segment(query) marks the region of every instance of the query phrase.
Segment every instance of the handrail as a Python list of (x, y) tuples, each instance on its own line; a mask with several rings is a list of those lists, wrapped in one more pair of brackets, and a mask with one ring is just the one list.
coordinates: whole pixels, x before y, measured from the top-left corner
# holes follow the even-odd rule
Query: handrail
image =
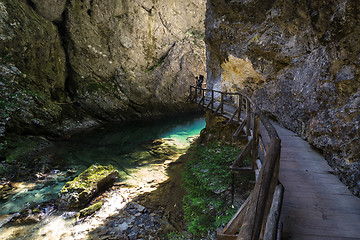
[[(244, 92), (231, 93), (191, 86), (190, 91), (189, 99), (213, 111), (213, 114), (220, 114), (228, 119), (229, 122), (234, 122), (240, 125), (234, 134), (234, 138), (245, 138), (248, 142), (230, 169), (234, 171), (247, 171), (250, 169), (241, 167), (241, 163), (246, 157), (250, 155), (252, 164), (251, 169), (255, 171), (256, 179), (255, 187), (249, 197), (225, 227), (222, 232), (218, 232), (217, 239), (233, 239), (256, 240), (261, 239), (272, 240), (277, 239), (279, 223), (283, 192), (283, 188), (279, 181), (279, 174), (281, 141), (274, 127), (257, 106)], [(238, 96), (237, 102), (236, 99), (225, 100), (229, 96)], [(219, 93), (221, 98), (215, 98), (214, 93)]]

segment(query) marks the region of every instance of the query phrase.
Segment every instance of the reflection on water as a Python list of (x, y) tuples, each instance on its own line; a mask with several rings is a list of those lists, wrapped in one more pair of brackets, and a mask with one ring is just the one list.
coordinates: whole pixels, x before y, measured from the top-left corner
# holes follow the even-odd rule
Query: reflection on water
[[(67, 141), (57, 142), (52, 148), (45, 150), (44, 155), (52, 158), (55, 165), (50, 172), (35, 182), (25, 182), (15, 184), (15, 191), (11, 197), (5, 202), (0, 203), (0, 237), (2, 239), (2, 231), (9, 232), (9, 228), (5, 230), (1, 228), (11, 218), (11, 214), (15, 214), (30, 206), (35, 206), (39, 203), (55, 199), (57, 194), (65, 183), (87, 168), (92, 164), (96, 163), (105, 165), (111, 164), (120, 171), (121, 178), (125, 178), (138, 167), (156, 160), (156, 156), (152, 156), (144, 147), (145, 143), (151, 140), (162, 138), (171, 138), (174, 143), (180, 148), (186, 148), (189, 144), (188, 138), (198, 134), (205, 125), (205, 121), (202, 115), (183, 116), (168, 120), (139, 121), (135, 122), (111, 124), (72, 135)], [(19, 225), (15, 231), (22, 231)], [(49, 222), (50, 218), (49, 216), (45, 222)], [(58, 219), (55, 221), (63, 221)]]

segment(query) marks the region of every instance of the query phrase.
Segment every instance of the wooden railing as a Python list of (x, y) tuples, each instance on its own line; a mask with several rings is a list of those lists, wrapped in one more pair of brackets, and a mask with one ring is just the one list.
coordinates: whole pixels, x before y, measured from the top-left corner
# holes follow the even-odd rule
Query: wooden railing
[[(281, 227), (279, 223), (283, 192), (283, 188), (279, 181), (280, 152), (281, 148), (281, 141), (275, 129), (270, 122), (246, 94), (240, 92), (232, 93), (200, 88), (191, 85), (189, 99), (208, 109), (212, 110), (214, 114), (219, 114), (227, 118), (229, 122), (234, 122), (240, 124), (233, 136), (235, 138), (243, 138), (247, 139), (247, 144), (230, 168), (233, 171), (254, 171), (256, 178), (255, 187), (250, 195), (222, 231), (217, 234), (218, 239), (228, 240), (233, 239), (255, 240), (262, 239), (271, 240), (276, 239), (280, 239), (281, 231)], [(250, 156), (251, 160), (251, 167), (241, 167), (243, 161)]]

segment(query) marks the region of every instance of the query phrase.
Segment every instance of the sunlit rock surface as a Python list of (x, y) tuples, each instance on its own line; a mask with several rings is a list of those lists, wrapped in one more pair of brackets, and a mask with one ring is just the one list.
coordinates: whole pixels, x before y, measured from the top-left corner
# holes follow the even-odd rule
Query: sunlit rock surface
[[(263, 0), (237, 1), (210, 0), (207, 5), (206, 28), (206, 37), (208, 57), (208, 84), (216, 89), (241, 89), (245, 86), (251, 89), (250, 93), (262, 109), (288, 128), (298, 133), (316, 147), (322, 149), (326, 158), (340, 177), (356, 195), (360, 195), (360, 143), (359, 139), (360, 103), (359, 73), (360, 55), (360, 6), (356, 0), (340, 1), (290, 1)], [(251, 68), (264, 77), (264, 81), (258, 81)], [(242, 64), (247, 73), (238, 69)], [(251, 66), (245, 62), (250, 61)]]
[(117, 178), (119, 174), (117, 170), (113, 166), (109, 165), (107, 166), (93, 165), (90, 167), (73, 180), (66, 183), (64, 187), (61, 190), (56, 201), (57, 205), (60, 209), (71, 209), (83, 207), (87, 205), (92, 199), (95, 195), (111, 185)]

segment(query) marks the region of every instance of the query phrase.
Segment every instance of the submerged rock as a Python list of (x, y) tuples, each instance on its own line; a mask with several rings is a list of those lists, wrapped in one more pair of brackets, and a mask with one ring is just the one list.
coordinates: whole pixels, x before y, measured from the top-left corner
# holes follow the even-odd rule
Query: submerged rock
[(112, 184), (117, 178), (119, 174), (117, 170), (111, 165), (105, 166), (93, 165), (86, 170), (73, 180), (66, 183), (64, 187), (61, 190), (56, 201), (58, 208), (63, 209), (70, 209), (83, 207), (87, 205), (96, 194)]

